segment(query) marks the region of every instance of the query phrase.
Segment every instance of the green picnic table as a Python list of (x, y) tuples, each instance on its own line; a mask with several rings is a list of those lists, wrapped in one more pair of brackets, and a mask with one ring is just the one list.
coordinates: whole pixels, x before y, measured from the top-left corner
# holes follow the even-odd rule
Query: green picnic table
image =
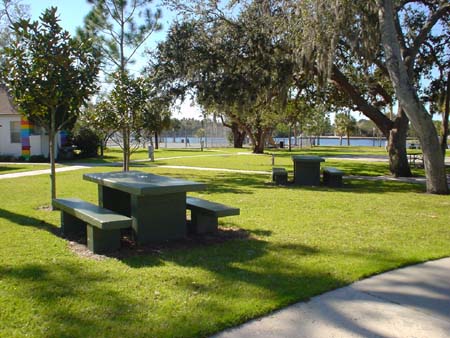
[(206, 184), (202, 183), (168, 177), (137, 171), (123, 172), (92, 173), (83, 175), (84, 179), (98, 184), (98, 194), (99, 206), (132, 218), (132, 227), (133, 237), (139, 244), (183, 238), (187, 234), (186, 215), (186, 192), (206, 189)]
[(316, 186), (320, 185), (320, 163), (325, 161), (324, 159), (318, 156), (294, 155), (292, 158), (294, 165), (294, 185), (309, 186)]

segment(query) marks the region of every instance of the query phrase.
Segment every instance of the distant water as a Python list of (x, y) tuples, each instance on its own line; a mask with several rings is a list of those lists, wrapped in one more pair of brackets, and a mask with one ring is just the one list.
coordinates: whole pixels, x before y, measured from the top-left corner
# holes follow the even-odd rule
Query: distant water
[[(350, 146), (365, 146), (386, 147), (386, 140), (383, 138), (363, 138), (357, 137), (359, 138), (350, 138)], [(337, 137), (324, 137), (319, 139), (314, 139), (315, 145), (330, 146), (340, 146), (340, 139)], [(275, 140), (278, 144), (280, 141), (284, 141), (285, 148), (288, 144), (288, 138), (275, 138)], [(303, 138), (303, 142), (309, 145), (311, 138)], [(347, 146), (347, 139), (343, 137), (342, 142), (342, 146)], [(292, 138), (291, 144), (294, 145), (294, 139)]]
[[(361, 138), (350, 138), (350, 146), (366, 146), (385, 147), (387, 141), (383, 138)], [(166, 143), (168, 147), (186, 147), (185, 138), (183, 137), (176, 137), (175, 139), (172, 137), (163, 138), (160, 139), (160, 144), (163, 148)], [(231, 146), (226, 138), (214, 137), (203, 139), (205, 147), (224, 147)], [(323, 137), (325, 138), (315, 139), (315, 145), (330, 146), (340, 146), (340, 141), (338, 137)], [(201, 139), (197, 137), (187, 137), (188, 142), (187, 146), (199, 146)], [(274, 138), (276, 143), (284, 142), (284, 147), (288, 147), (288, 138)], [(310, 145), (311, 139), (309, 138), (303, 138), (302, 143), (305, 145)], [(347, 146), (347, 138), (342, 138), (342, 146)], [(294, 140), (292, 137), (292, 144), (294, 147)], [(300, 140), (298, 140), (298, 145), (300, 145)]]

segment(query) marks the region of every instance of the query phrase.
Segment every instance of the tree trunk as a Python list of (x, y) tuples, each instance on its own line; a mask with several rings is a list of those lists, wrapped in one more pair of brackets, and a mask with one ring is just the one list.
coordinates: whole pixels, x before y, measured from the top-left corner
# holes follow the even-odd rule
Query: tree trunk
[(447, 142), (449, 130), (449, 121), (450, 99), (450, 71), (447, 75), (447, 87), (445, 101), (445, 110), (442, 119), (442, 130), (441, 149), (444, 157), (445, 159), (445, 156), (446, 150), (448, 146)]
[(400, 48), (395, 28), (392, 3), (392, 0), (378, 0), (380, 27), (383, 47), (386, 55), (386, 63), (390, 77), (400, 104), (411, 122), (418, 135), (422, 147), (426, 179), (427, 192), (438, 194), (448, 194), (448, 187), (444, 162), (436, 130), (433, 124), (432, 119), (418, 98), (417, 92), (410, 81), (408, 76), (406, 67), (401, 57)]
[[(385, 115), (377, 108), (369, 104), (364, 98), (357, 88), (353, 86), (342, 72), (334, 65), (331, 79), (334, 84), (350, 98), (357, 108), (360, 111), (367, 117), (374, 122), (378, 128), (388, 140), (388, 143), (390, 148), (389, 153), (390, 171), (395, 177), (399, 177), (403, 176), (407, 177), (412, 176), (408, 164), (406, 151), (402, 150), (406, 148), (406, 136), (408, 123), (398, 123), (394, 127), (394, 122)], [(403, 145), (401, 140), (403, 135), (405, 136)], [(375, 135), (373, 135), (374, 139), (374, 147), (375, 145)], [(406, 164), (409, 168), (404, 168)], [(342, 145), (342, 140), (339, 144)], [(397, 138), (399, 134), (401, 137)]]
[(231, 125), (231, 129), (233, 136), (233, 147), (236, 148), (243, 148), (243, 144), (246, 136), (246, 132), (241, 130), (239, 127), (238, 123), (234, 122), (233, 121)]
[(264, 137), (262, 134), (256, 138), (256, 142), (253, 147), (253, 153), (258, 154), (263, 154), (264, 152), (264, 147), (265, 135)]
[(398, 116), (394, 121), (394, 125), (390, 131), (388, 141), (389, 165), (391, 174), (397, 177), (411, 177), (412, 175), (409, 164), (407, 158), (406, 141), (409, 121), (407, 117), (401, 108), (399, 108)]
[(155, 149), (159, 149), (159, 135), (157, 131), (155, 131)]
[(50, 177), (51, 181), (51, 200), (50, 207), (53, 211), (53, 205), (52, 201), (56, 198), (56, 180), (55, 157), (55, 147), (56, 125), (56, 111), (52, 111), (54, 112), (51, 112), (51, 117), (49, 135), (49, 150), (50, 154), (49, 155), (50, 159), (51, 171)]
[(126, 128), (124, 128), (122, 132), (123, 142), (123, 171), (129, 171), (130, 150), (130, 134), (128, 129)]
[(256, 133), (252, 133), (249, 131), (247, 131), (252, 141), (253, 147), (253, 153), (257, 154), (261, 154), (264, 153), (264, 148), (266, 135), (266, 131), (259, 129)]
[(288, 141), (288, 151), (291, 152), (292, 148), (291, 133), (292, 129), (290, 124), (289, 126)]
[(342, 140), (343, 138), (341, 134), (339, 137), (339, 145), (342, 146)]

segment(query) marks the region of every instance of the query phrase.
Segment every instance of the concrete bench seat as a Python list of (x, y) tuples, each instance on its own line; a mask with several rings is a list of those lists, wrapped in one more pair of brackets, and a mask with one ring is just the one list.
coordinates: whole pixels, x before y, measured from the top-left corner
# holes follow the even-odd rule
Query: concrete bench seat
[(191, 210), (191, 223), (188, 232), (197, 234), (210, 233), (216, 232), (218, 229), (218, 218), (221, 217), (231, 216), (240, 214), (240, 209), (209, 201), (198, 198), (187, 196), (186, 201), (186, 208)]
[(90, 250), (95, 253), (100, 253), (114, 251), (120, 248), (120, 229), (130, 228), (132, 224), (132, 219), (112, 211), (82, 200), (77, 198), (59, 198), (53, 200), (53, 207), (61, 211), (61, 228), (63, 235), (67, 236), (87, 232), (87, 245)]
[(332, 187), (341, 187), (343, 183), (342, 180), (344, 173), (344, 172), (336, 168), (330, 167), (325, 167), (323, 170), (323, 184)]
[(272, 180), (275, 184), (280, 185), (286, 185), (288, 180), (288, 176), (287, 172), (285, 168), (275, 167), (273, 167), (272, 170)]

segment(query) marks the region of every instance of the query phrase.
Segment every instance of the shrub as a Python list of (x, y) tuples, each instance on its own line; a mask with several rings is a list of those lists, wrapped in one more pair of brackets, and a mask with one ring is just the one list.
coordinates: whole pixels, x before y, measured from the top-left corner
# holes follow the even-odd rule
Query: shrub
[(95, 132), (90, 129), (85, 127), (81, 127), (74, 133), (73, 138), (73, 144), (78, 148), (79, 152), (78, 156), (82, 158), (93, 157), (97, 156), (97, 152), (100, 141), (99, 137), (97, 136)]
[(15, 162), (19, 160), (15, 157), (16, 156), (11, 155), (0, 155), (0, 162)]
[(45, 155), (31, 155), (30, 158), (29, 162), (38, 163), (47, 163), (49, 162), (49, 158), (44, 156)]

